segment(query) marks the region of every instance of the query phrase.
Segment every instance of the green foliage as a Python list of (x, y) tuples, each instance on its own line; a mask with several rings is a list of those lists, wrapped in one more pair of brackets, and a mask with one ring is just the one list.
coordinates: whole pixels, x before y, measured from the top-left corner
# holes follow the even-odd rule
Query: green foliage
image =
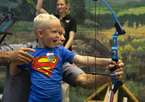
[[(142, 79), (143, 77), (144, 79), (144, 75), (145, 73), (143, 73), (145, 69), (144, 68), (145, 64), (143, 58), (144, 60), (145, 52), (145, 45), (144, 47), (145, 43), (144, 45), (145, 42), (144, 37), (138, 37), (140, 38), (134, 37), (129, 37), (129, 42), (128, 40), (124, 41), (124, 45), (122, 44), (121, 46), (123, 50), (122, 52), (121, 50), (121, 56), (123, 59), (123, 63), (124, 61), (125, 65), (123, 69), (124, 70), (123, 79), (125, 80), (129, 80), (138, 81)], [(141, 73), (140, 69), (144, 70)]]
[[(111, 6), (111, 8), (114, 12), (121, 24), (122, 25), (124, 25), (126, 27), (132, 27), (132, 21), (137, 21), (135, 22), (134, 23), (134, 28), (136, 28), (136, 27), (140, 22), (140, 24), (144, 24), (145, 20), (144, 22), (145, 18), (144, 20), (145, 14), (145, 7), (143, 6), (127, 5), (118, 5), (116, 6)], [(90, 6), (92, 7), (86, 7), (86, 11), (87, 10), (85, 14), (88, 19), (89, 19), (94, 22), (96, 21), (94, 20), (97, 19), (97, 23), (99, 19), (99, 29), (106, 28), (104, 29), (108, 29), (114, 27), (114, 20), (112, 15), (108, 8), (106, 6), (102, 5), (101, 7), (97, 6), (97, 7)], [(95, 10), (96, 8), (96, 12), (95, 14)], [(107, 21), (106, 19), (107, 17)], [(95, 17), (96, 15), (96, 18)]]
[(3, 93), (4, 82), (4, 78), (0, 78), (0, 93)]
[(130, 44), (126, 44), (124, 47), (124, 51), (129, 51), (133, 52), (134, 50), (134, 49)]
[(129, 25), (128, 26), (129, 22), (128, 20), (123, 24), (125, 25), (123, 26), (127, 28)]
[(77, 32), (75, 35), (74, 39), (83, 39), (87, 36), (86, 35), (85, 33), (80, 31), (81, 32)]
[[(85, 16), (84, 13), (86, 12), (85, 8), (85, 4), (84, 0), (69, 0), (70, 6), (70, 12), (71, 10), (70, 14), (77, 19), (77, 24), (83, 24), (84, 20), (85, 20)], [(76, 13), (76, 11), (77, 11), (77, 12)]]
[(8, 31), (13, 33), (13, 35), (9, 35), (7, 36), (2, 44), (11, 44), (9, 43), (13, 44), (17, 44), (21, 43), (25, 44), (29, 41), (31, 40), (31, 42), (34, 42), (36, 38), (35, 37), (35, 36), (33, 32), (33, 22), (23, 21), (17, 21)]
[(33, 30), (33, 22), (25, 21), (17, 21), (9, 30), (9, 31), (18, 32), (22, 32), (23, 31), (28, 32), (32, 32)]
[(7, 43), (10, 44), (8, 43), (14, 44), (18, 44), (23, 43), (21, 44), (26, 44), (26, 38), (25, 40), (24, 35), (20, 35), (18, 31), (17, 33), (16, 33), (12, 36), (9, 37), (11, 38), (7, 37), (6, 39), (10, 38), (9, 39)]
[[(70, 92), (69, 97), (71, 101), (73, 101), (77, 102), (75, 101), (80, 102), (78, 101), (82, 102), (88, 98), (91, 94), (95, 92), (96, 89), (90, 90), (85, 89), (78, 87), (70, 87)], [(86, 91), (87, 91), (87, 92), (86, 93)]]
[(133, 95), (138, 99), (138, 98), (140, 94), (139, 94), (142, 90), (144, 87), (145, 86), (141, 83), (132, 81), (129, 81), (125, 82), (126, 87), (130, 90)]

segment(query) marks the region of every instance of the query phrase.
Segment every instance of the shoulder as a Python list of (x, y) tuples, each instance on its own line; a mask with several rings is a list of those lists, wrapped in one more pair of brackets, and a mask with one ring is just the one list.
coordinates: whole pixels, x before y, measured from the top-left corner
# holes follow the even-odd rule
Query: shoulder
[(35, 48), (31, 48), (35, 50), (35, 52), (27, 52), (33, 56), (37, 51), (37, 47), (33, 47)]
[(52, 49), (58, 49), (56, 50), (63, 49), (65, 48), (62, 46), (56, 46)]
[(66, 15), (66, 18), (68, 18), (72, 20), (77, 20), (75, 18), (70, 15)]
[(53, 15), (56, 16), (58, 19), (59, 17), (59, 15), (55, 14)]
[(69, 50), (63, 47), (65, 46), (56, 46), (53, 48), (58, 49), (65, 50)]
[(52, 51), (55, 51), (60, 53), (60, 52), (64, 53), (63, 52), (67, 50), (68, 49), (64, 48), (64, 46), (55, 46)]

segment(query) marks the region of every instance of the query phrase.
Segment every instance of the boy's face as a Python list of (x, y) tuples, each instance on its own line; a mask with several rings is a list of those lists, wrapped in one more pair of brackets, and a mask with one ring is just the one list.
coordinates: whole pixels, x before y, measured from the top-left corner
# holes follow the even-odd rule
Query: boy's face
[(52, 20), (51, 22), (51, 26), (49, 28), (42, 32), (43, 37), (42, 35), (42, 37), (43, 47), (47, 47), (52, 48), (55, 46), (57, 41), (59, 37), (59, 33), (60, 29), (61, 26), (59, 21), (57, 20)]
[(65, 34), (65, 29), (62, 27), (60, 28), (59, 37), (56, 43), (56, 46), (63, 46), (65, 40), (66, 40), (64, 36)]

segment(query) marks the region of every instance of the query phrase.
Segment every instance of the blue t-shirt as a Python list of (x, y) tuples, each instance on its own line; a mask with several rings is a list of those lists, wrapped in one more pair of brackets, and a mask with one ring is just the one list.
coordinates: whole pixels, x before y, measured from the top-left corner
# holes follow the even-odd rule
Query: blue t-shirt
[[(51, 49), (49, 48), (41, 48), (35, 47), (35, 52), (27, 52), (30, 54), (34, 57), (31, 62), (27, 63), (29, 64), (18, 65), (18, 68), (22, 69), (25, 68), (29, 68), (31, 75), (31, 83), (32, 83), (31, 87), (31, 91), (30, 95), (29, 102), (61, 102), (62, 100), (61, 86), (61, 82), (63, 74), (63, 69), (62, 67), (65, 62), (71, 62), (72, 58), (77, 54), (71, 52), (63, 47), (55, 47)], [(53, 61), (49, 61), (47, 57), (47, 53), (54, 53), (54, 59)]]

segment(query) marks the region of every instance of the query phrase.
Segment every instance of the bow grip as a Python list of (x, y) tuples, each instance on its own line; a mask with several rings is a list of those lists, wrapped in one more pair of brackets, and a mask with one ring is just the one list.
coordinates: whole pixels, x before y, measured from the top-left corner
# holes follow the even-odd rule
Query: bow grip
[[(117, 69), (116, 66), (116, 64), (114, 67), (109, 70), (112, 71), (113, 71)], [(111, 59), (117, 63), (118, 61), (118, 59)]]

